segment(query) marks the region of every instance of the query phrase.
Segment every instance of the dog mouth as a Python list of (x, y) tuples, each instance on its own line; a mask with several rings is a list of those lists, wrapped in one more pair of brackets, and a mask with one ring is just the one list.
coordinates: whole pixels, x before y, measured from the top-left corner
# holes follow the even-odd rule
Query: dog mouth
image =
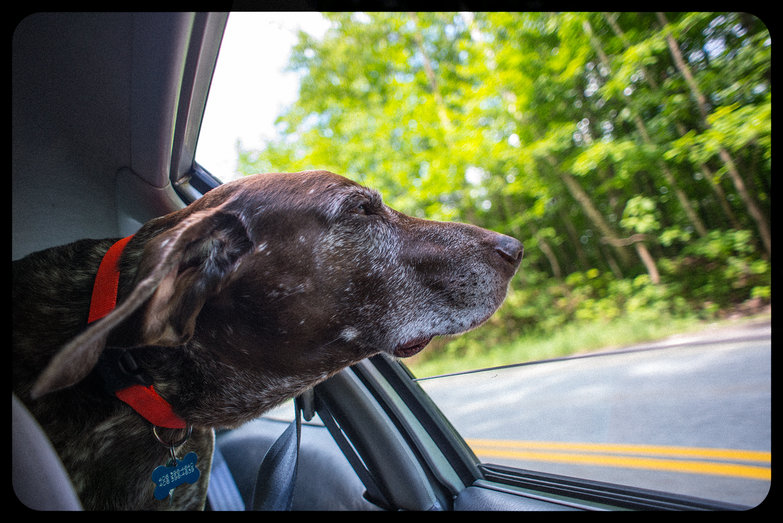
[(400, 346), (393, 351), (394, 356), (401, 358), (406, 358), (417, 354), (427, 346), (433, 338), (431, 335), (430, 337), (418, 338), (411, 341)]

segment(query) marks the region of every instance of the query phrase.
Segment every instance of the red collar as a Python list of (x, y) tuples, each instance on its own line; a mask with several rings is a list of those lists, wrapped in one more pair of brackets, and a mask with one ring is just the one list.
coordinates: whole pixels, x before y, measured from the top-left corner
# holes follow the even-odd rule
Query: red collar
[[(88, 322), (91, 323), (103, 317), (113, 310), (116, 305), (119, 280), (119, 271), (118, 262), (125, 247), (132, 237), (132, 235), (116, 242), (105, 254), (97, 272), (92, 294)], [(127, 404), (142, 416), (156, 426), (167, 428), (186, 428), (186, 422), (174, 413), (171, 405), (158, 394), (151, 385), (134, 384), (113, 392), (116, 397)]]

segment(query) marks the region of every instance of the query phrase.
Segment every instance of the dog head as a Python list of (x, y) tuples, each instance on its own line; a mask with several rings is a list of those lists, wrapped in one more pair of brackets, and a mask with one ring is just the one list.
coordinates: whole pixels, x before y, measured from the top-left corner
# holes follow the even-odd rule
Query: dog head
[(522, 245), (513, 238), (465, 224), (428, 221), (407, 216), (384, 205), (379, 194), (338, 175), (322, 171), (256, 175), (222, 185), (184, 209), (145, 224), (129, 243), (120, 265), (121, 272), (135, 274), (129, 284), (121, 285), (119, 305), (109, 314), (86, 329), (55, 356), (34, 387), (35, 396), (77, 383), (91, 370), (110, 338), (110, 346), (189, 347), (190, 353), (220, 362), (224, 367), (257, 374), (257, 383), (271, 383), (270, 376), (294, 379), (302, 390), (351, 364), (381, 351), (402, 358), (418, 353), (434, 336), (462, 333), (483, 323), (503, 302), (508, 283), (522, 260)]

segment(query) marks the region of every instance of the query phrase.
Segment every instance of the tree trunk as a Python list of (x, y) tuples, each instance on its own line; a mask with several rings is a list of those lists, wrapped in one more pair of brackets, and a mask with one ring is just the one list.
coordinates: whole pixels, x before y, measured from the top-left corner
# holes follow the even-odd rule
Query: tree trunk
[(579, 263), (579, 268), (583, 271), (590, 269), (590, 263), (586, 254), (582, 246), (577, 233), (573, 225), (562, 209), (558, 209), (558, 215), (567, 233), (576, 254), (576, 257)]
[(641, 242), (633, 244), (639, 256), (643, 262), (647, 270), (651, 283), (656, 285), (660, 283), (660, 276), (653, 258), (649, 252), (645, 244)]
[[(678, 185), (674, 176), (669, 169), (665, 162), (658, 160), (658, 166), (665, 179), (667, 184), (670, 186), (691, 223), (699, 235), (703, 237), (707, 234), (707, 229), (693, 207), (687, 196)], [(593, 31), (590, 22), (586, 20), (583, 23), (583, 27), (591, 42), (591, 44), (599, 56), (600, 60), (607, 70), (611, 70), (611, 64), (601, 45)], [(644, 123), (636, 110), (629, 101), (628, 107), (633, 113), (635, 125), (642, 138), (643, 142), (649, 145), (653, 143)]]
[(719, 156), (726, 166), (727, 170), (738, 193), (748, 209), (749, 213), (757, 225), (763, 244), (768, 255), (771, 257), (771, 232), (769, 226), (769, 221), (757, 204), (748, 191), (743, 178), (740, 174), (727, 150), (722, 147), (719, 151)]
[[(720, 185), (715, 182), (711, 171), (706, 164), (701, 163), (700, 168), (704, 177), (716, 195), (720, 206), (732, 226), (736, 229), (742, 228), (741, 227), (727, 200), (724, 192)], [(607, 22), (626, 48), (630, 47), (630, 43), (622, 30), (617, 23), (616, 18), (617, 14), (605, 14), (604, 17)], [(652, 76), (648, 74), (644, 66), (639, 66), (644, 78), (653, 91), (657, 91), (659, 87), (657, 83)], [(687, 132), (681, 122), (674, 122), (680, 136), (684, 136)]]
[(554, 277), (558, 280), (562, 280), (562, 271), (556, 256), (553, 250), (542, 236), (536, 235), (537, 240), (540, 248), (549, 262)]
[[(750, 215), (756, 223), (761, 239), (767, 253), (771, 258), (771, 234), (769, 226), (769, 220), (758, 206), (750, 193), (744, 180), (730, 154), (725, 148), (721, 147), (719, 151), (719, 157), (726, 167), (728, 173), (740, 197), (747, 208)], [(658, 12), (657, 17), (665, 31), (667, 44), (676, 66), (685, 79), (698, 106), (705, 128), (709, 128), (708, 111), (706, 100), (689, 68), (684, 60), (678, 44), (672, 35), (664, 13)]]
[(703, 163), (700, 166), (703, 175), (707, 181), (717, 198), (720, 206), (730, 223), (732, 228), (737, 229), (741, 229), (742, 227), (739, 222), (731, 207), (723, 189), (718, 181), (715, 180), (713, 173), (709, 167)]
[[(589, 196), (575, 179), (568, 173), (558, 171), (559, 176), (563, 181), (574, 199), (578, 202), (589, 219), (599, 230), (604, 237), (614, 240), (616, 240), (617, 236), (598, 210), (597, 210)], [(612, 244), (624, 264), (630, 264), (632, 258), (625, 247)], [(555, 162), (550, 157), (550, 163)]]
[(630, 237), (623, 239), (616, 239), (604, 238), (604, 243), (608, 243), (615, 246), (620, 246), (633, 245), (639, 256), (646, 268), (649, 276), (652, 283), (657, 285), (660, 281), (660, 276), (653, 258), (644, 242), (648, 239), (647, 235), (641, 234), (635, 234)]
[[(658, 165), (667, 183), (672, 189), (686, 214), (697, 232), (702, 237), (707, 235), (707, 230), (704, 224), (694, 209), (686, 195), (678, 185), (674, 176), (663, 161), (659, 161)], [(641, 119), (638, 114), (634, 114), (634, 121), (645, 143), (650, 144), (653, 143)]]

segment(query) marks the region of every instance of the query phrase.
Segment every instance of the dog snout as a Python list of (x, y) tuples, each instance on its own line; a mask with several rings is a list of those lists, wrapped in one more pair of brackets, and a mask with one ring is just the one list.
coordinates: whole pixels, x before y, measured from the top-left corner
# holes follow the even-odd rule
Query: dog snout
[(524, 248), (521, 242), (509, 236), (499, 234), (495, 241), (495, 251), (507, 262), (516, 268), (520, 263), (524, 253)]

